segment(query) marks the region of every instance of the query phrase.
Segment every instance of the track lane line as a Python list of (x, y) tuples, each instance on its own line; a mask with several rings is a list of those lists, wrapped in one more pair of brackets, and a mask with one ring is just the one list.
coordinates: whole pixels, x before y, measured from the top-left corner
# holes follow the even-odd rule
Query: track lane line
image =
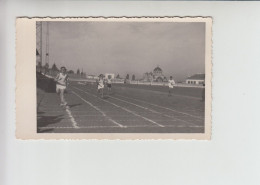
[[(169, 115), (156, 111), (152, 109), (150, 109), (146, 107), (144, 107), (140, 105), (138, 105), (134, 103), (124, 100), (123, 100), (119, 98), (113, 97), (108, 95), (108, 97), (119, 100), (120, 101), (136, 106), (140, 108), (142, 108), (149, 111), (153, 113), (159, 114), (169, 118), (173, 118), (172, 122), (173, 121), (176, 121), (177, 120), (185, 123), (188, 124), (196, 126), (198, 125), (191, 122), (187, 121), (177, 118), (174, 116)], [(84, 92), (86, 92), (85, 90)]]
[(129, 102), (125, 100), (119, 99), (121, 98), (116, 98), (111, 96), (107, 96), (109, 97), (113, 99), (114, 99), (130, 104), (136, 106), (140, 108), (142, 108), (151, 112), (162, 115), (169, 118), (173, 118), (174, 120), (172, 121), (177, 121), (175, 120), (181, 121), (188, 124), (195, 125), (197, 124), (195, 124), (190, 122), (177, 118), (174, 116), (169, 115), (156, 111), (152, 109), (150, 109), (146, 107), (141, 106), (131, 102)]
[(112, 119), (108, 116), (101, 110), (97, 107), (95, 106), (91, 103), (86, 100), (79, 95), (73, 91), (71, 92), (83, 101), (89, 105), (102, 114), (102, 116), (106, 117), (108, 120), (120, 127), (122, 127), (126, 128), (126, 126), (124, 126)]
[(125, 110), (125, 111), (130, 113), (138, 117), (140, 117), (145, 120), (157, 125), (160, 127), (164, 127), (164, 125), (162, 125), (150, 119), (140, 115), (128, 109), (118, 105), (106, 100), (102, 99), (97, 96), (83, 90), (74, 86), (72, 87), (84, 93), (88, 94), (97, 98), (103, 101), (113, 105), (121, 109)]
[[(68, 116), (69, 117), (64, 119), (70, 120), (70, 123), (72, 123), (73, 128), (77, 128), (77, 129), (79, 128), (78, 124), (75, 119), (71, 111), (69, 106), (65, 106), (65, 110)], [(47, 110), (50, 111), (53, 113), (54, 112), (59, 112), (63, 113), (65, 111), (63, 110), (57, 111)], [(41, 110), (43, 109), (39, 110), (37, 111), (42, 111), (45, 109)], [(39, 117), (42, 115), (37, 115), (37, 117)], [(57, 106), (57, 108), (60, 108), (60, 106)]]
[(116, 96), (120, 96), (121, 97), (130, 99), (141, 102), (154, 106), (169, 110), (175, 112), (176, 112), (180, 114), (182, 114), (192, 117), (199, 119), (204, 120), (203, 118), (196, 116), (183, 112), (177, 111), (173, 109), (166, 107), (161, 106), (156, 104), (151, 103), (141, 100), (137, 99), (124, 96), (120, 95), (116, 95)]
[(70, 110), (69, 106), (66, 106), (65, 109), (67, 113), (69, 118), (72, 123), (73, 128), (79, 128), (78, 124), (75, 119), (74, 116), (73, 116), (71, 111)]
[[(155, 106), (165, 109), (181, 114), (189, 116), (202, 120), (204, 120), (204, 118), (202, 118), (198, 116), (197, 116), (187, 113), (179, 111), (166, 107), (161, 106), (156, 104), (151, 103), (141, 100), (137, 99), (124, 96), (116, 94), (118, 95), (115, 96), (118, 96), (130, 99), (141, 102), (149, 104), (153, 106)], [(177, 96), (183, 96), (181, 95), (174, 95)], [(184, 97), (186, 97), (185, 95)], [(188, 97), (190, 97), (189, 95)], [(200, 99), (199, 97), (198, 99)]]
[[(148, 92), (146, 91), (152, 92), (156, 94), (160, 94), (165, 95), (169, 94), (167, 92), (163, 92), (154, 90), (144, 89), (139, 88), (139, 89), (139, 90), (144, 91)], [(180, 97), (184, 98), (188, 98), (197, 100), (201, 100), (201, 98), (197, 97), (181, 95), (173, 94), (172, 92), (172, 96)], [(131, 89), (138, 89), (138, 88), (130, 87), (116, 87), (114, 88), (124, 89), (128, 89), (126, 88)]]

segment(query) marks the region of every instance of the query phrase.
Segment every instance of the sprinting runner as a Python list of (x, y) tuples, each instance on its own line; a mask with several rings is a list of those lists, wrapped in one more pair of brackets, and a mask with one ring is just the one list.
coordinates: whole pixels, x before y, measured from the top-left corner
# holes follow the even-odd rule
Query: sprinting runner
[(97, 88), (98, 94), (101, 94), (102, 99), (103, 97), (104, 83), (103, 75), (101, 75), (103, 74), (99, 75), (99, 80), (97, 82)]
[(170, 76), (170, 78), (168, 82), (169, 90), (168, 96), (171, 96), (172, 94), (172, 90), (174, 86), (175, 82), (172, 78), (172, 76)]
[(68, 83), (68, 75), (66, 73), (66, 69), (65, 67), (61, 67), (60, 71), (61, 71), (56, 77), (55, 79), (56, 83), (56, 91), (60, 96), (61, 103), (60, 106), (66, 106), (67, 104), (67, 103), (64, 98), (64, 91), (66, 90)]
[(109, 74), (107, 81), (108, 94), (109, 92), (110, 94), (112, 87), (112, 83), (111, 76)]

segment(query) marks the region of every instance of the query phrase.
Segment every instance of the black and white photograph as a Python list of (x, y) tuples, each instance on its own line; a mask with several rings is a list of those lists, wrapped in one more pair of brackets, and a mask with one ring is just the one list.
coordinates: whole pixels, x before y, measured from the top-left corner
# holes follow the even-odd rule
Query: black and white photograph
[(206, 103), (210, 104), (210, 93), (206, 93), (206, 89), (211, 88), (210, 79), (210, 70), (206, 70), (206, 66), (210, 66), (211, 62), (207, 60), (206, 53), (211, 49), (207, 39), (211, 37), (207, 31), (210, 18), (202, 18), (176, 19), (172, 18), (152, 19), (145, 18), (139, 19), (95, 19), (81, 21), (69, 20), (35, 20), (36, 42), (36, 56), (35, 66), (36, 72), (37, 134), (48, 133), (103, 133), (114, 134), (118, 133), (171, 134), (206, 134)]
[(259, 47), (260, 39), (260, 3), (254, 2), (226, 1), (191, 1), (63, 1), (31, 1), (0, 1), (1, 26), (0, 37), (0, 87), (1, 109), (0, 140), (1, 144), (0, 165), (0, 184), (7, 185), (169, 185), (260, 185), (260, 154), (260, 119), (259, 115), (260, 93), (259, 81), (260, 57)]

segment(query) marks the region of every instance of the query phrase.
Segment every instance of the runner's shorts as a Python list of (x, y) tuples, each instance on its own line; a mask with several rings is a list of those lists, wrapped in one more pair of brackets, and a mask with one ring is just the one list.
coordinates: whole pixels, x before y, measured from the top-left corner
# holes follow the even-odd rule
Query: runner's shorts
[(98, 89), (103, 89), (104, 87), (104, 85), (98, 85)]
[(65, 90), (66, 88), (66, 86), (58, 84), (56, 84), (56, 92), (59, 92), (61, 90)]

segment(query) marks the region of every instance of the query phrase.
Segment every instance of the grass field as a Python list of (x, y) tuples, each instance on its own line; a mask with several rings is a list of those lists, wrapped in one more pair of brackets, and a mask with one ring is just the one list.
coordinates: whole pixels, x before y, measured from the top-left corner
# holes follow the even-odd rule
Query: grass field
[(87, 84), (71, 82), (65, 95), (68, 107), (59, 107), (60, 102), (58, 94), (52, 93), (48, 93), (38, 88), (37, 91), (37, 132), (40, 133), (126, 133), (204, 133), (204, 104), (201, 100), (202, 88), (192, 88), (178, 87), (174, 88), (172, 96), (168, 97), (168, 87), (131, 85), (129, 84), (113, 84), (111, 93), (108, 93), (106, 87), (104, 92), (105, 96), (102, 99), (97, 93), (96, 86), (91, 84)]

